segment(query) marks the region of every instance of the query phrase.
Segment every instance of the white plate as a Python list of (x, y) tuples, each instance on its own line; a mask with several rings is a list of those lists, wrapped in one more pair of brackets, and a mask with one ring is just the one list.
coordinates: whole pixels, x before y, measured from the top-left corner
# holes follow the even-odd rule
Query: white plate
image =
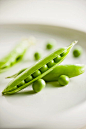
[(24, 37), (28, 37), (32, 35), (36, 37), (37, 39), (37, 45), (30, 48), (22, 62), (14, 66), (7, 71), (7, 72), (0, 74), (0, 128), (35, 128), (39, 129), (41, 128), (45, 129), (49, 128), (66, 129), (74, 129), (83, 127), (86, 123), (86, 101), (85, 103), (86, 97), (86, 73), (83, 74), (77, 77), (71, 79), (69, 84), (67, 86), (59, 88), (60, 87), (56, 87), (56, 83), (51, 84), (47, 84), (46, 88), (39, 93), (37, 94), (33, 94), (32, 89), (33, 88), (29, 87), (25, 90), (11, 96), (2, 96), (1, 92), (7, 85), (10, 80), (6, 80), (5, 77), (13, 74), (18, 71), (22, 68), (27, 67), (33, 64), (34, 63), (33, 58), (34, 51), (41, 51), (43, 56), (49, 53), (45, 48), (46, 41), (47, 41), (52, 38), (54, 38), (57, 42), (55, 48), (63, 47), (69, 45), (72, 41), (77, 40), (79, 41), (79, 46), (80, 44), (83, 48), (83, 54), (80, 58), (74, 59), (71, 51), (67, 58), (62, 62), (65, 64), (73, 64), (75, 63), (86, 64), (86, 33), (75, 30), (59, 27), (55, 26), (41, 25), (28, 25), (23, 24), (21, 25), (0, 25), (0, 58), (4, 56), (14, 45)]

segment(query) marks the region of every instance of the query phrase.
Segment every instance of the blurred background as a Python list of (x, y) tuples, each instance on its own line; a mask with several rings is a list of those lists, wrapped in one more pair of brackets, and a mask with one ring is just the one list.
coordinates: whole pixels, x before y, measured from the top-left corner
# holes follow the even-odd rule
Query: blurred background
[[(19, 30), (19, 32), (16, 32), (15, 29), (16, 24), (27, 24), (25, 29), (27, 28), (29, 30), (27, 26), (28, 26), (28, 24), (32, 24), (32, 26), (29, 26), (29, 28), (33, 26), (34, 29), (33, 23), (34, 24), (38, 24), (37, 28), (38, 26), (39, 28), (39, 24), (49, 25), (53, 25), (70, 28), (81, 31), (86, 32), (86, 0), (0, 0), (0, 31), (1, 29), (0, 37), (1, 37), (0, 41), (0, 45), (3, 44), (2, 47), (6, 49), (4, 50), (7, 50), (8, 44), (6, 47), (6, 43), (8, 43), (13, 46), (12, 42), (14, 43), (18, 41), (22, 36), (22, 34), (27, 34), (26, 36), (28, 36), (27, 29), (26, 31), (22, 29)], [(68, 120), (67, 125), (69, 122), (69, 124), (71, 123), (71, 119), (75, 120), (76, 118), (75, 125), (81, 124), (80, 127), (84, 127), (83, 129), (86, 129), (84, 126), (85, 120), (86, 115), (84, 114), (82, 114), (83, 108), (84, 108), (84, 109), (86, 113), (86, 108), (85, 108), (83, 106), (82, 111), (81, 109), (74, 112), (75, 113), (71, 113), (72, 115), (76, 114), (76, 117), (72, 118), (71, 116), (69, 120), (69, 113), (68, 116)], [(68, 39), (71, 39), (72, 37), (73, 36), (77, 37), (76, 34), (77, 32), (79, 40), (79, 36), (80, 37), (82, 42), (81, 43), (85, 44), (85, 40), (81, 34), (81, 38), (80, 35), (76, 30), (76, 33), (72, 33), (72, 36), (69, 37), (70, 34), (66, 36), (67, 32), (68, 34), (67, 29), (63, 32), (62, 30), (60, 33), (58, 28), (58, 34), (56, 30), (56, 34), (65, 36)], [(22, 120), (23, 119), (23, 115), (22, 114), (21, 116), (22, 109), (19, 108), (19, 109), (13, 105), (15, 111), (19, 112), (18, 121), (20, 118), (20, 115)], [(6, 23), (9, 29), (10, 24), (14, 24), (14, 27), (12, 31), (11, 28), (6, 31), (5, 32), (3, 28)], [(3, 124), (4, 127), (4, 121), (3, 121), (6, 116), (5, 111), (5, 107), (4, 110), (2, 109), (3, 113), (2, 111), (3, 120), (2, 118)], [(21, 96), (17, 101), (18, 104), (21, 100), (21, 104), (22, 103), (22, 99)], [(66, 125), (65, 122), (67, 118), (65, 117), (64, 117), (63, 122), (64, 123), (63, 126)], [(5, 53), (1, 47), (2, 56)], [(13, 102), (10, 98), (7, 104), (10, 102), (11, 103)], [(4, 102), (2, 98), (2, 102), (5, 103), (4, 105), (6, 108), (6, 106), (5, 100)], [(65, 38), (63, 38), (61, 37), (63, 43)], [(13, 37), (8, 36), (12, 33)], [(78, 119), (82, 122), (80, 124), (77, 119)], [(83, 96), (85, 96), (86, 96), (85, 90)], [(13, 122), (14, 126), (16, 126), (14, 120)], [(7, 115), (7, 117), (7, 123), (9, 120)], [(24, 115), (26, 115), (28, 118), (27, 112)], [(22, 126), (23, 122), (22, 124), (20, 120), (21, 125), (20, 123), (19, 127), (20, 125)], [(46, 31), (46, 25), (45, 27), (45, 33)], [(16, 103), (16, 99), (14, 102), (14, 104)], [(40, 35), (40, 30), (38, 34)], [(77, 94), (78, 98), (80, 97)], [(10, 113), (10, 108), (8, 108), (9, 110)], [(26, 103), (27, 105), (27, 101), (26, 99)], [(13, 114), (13, 110), (12, 108), (12, 112)], [(78, 117), (78, 116), (82, 116), (82, 117)], [(10, 116), (10, 120), (12, 119)], [(81, 112), (81, 114), (80, 115), (80, 110)], [(83, 115), (84, 117), (82, 120)], [(65, 32), (65, 35), (63, 34)], [(12, 115), (15, 116), (15, 114)], [(65, 116), (67, 114), (63, 115)], [(5, 28), (6, 30), (6, 25)], [(26, 97), (24, 100), (25, 101)], [(27, 123), (26, 119), (25, 120)]]
[(0, 22), (1, 24), (14, 23), (29, 23), (48, 24), (52, 24), (56, 25), (63, 26), (76, 29), (85, 30), (86, 30), (86, 0), (0, 0)]

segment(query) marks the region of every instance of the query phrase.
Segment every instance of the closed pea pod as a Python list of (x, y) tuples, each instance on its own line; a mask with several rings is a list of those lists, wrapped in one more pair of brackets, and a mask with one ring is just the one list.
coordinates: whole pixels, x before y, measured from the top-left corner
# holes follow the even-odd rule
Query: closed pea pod
[(58, 81), (58, 79), (61, 75), (65, 75), (69, 77), (70, 78), (77, 76), (85, 72), (86, 66), (82, 64), (74, 64), (76, 65), (72, 64), (74, 65), (70, 64), (72, 65), (68, 64), (69, 65), (65, 64), (67, 65), (59, 65), (49, 73), (43, 77), (44, 80), (48, 82), (53, 81)]
[[(10, 82), (6, 88), (2, 93), (5, 94), (12, 94), (17, 92), (27, 87), (27, 86), (41, 78), (42, 78), (50, 72), (59, 64), (64, 60), (70, 51), (73, 46), (75, 45), (76, 41), (75, 41), (71, 44), (69, 45), (71, 46), (64, 48), (62, 48), (52, 53), (48, 56), (42, 60), (40, 60), (37, 64), (33, 65), (33, 67), (27, 69), (22, 73), (15, 78)], [(15, 89), (15, 90), (12, 91), (13, 90), (11, 89), (21, 81), (26, 79), (24, 78), (27, 78), (27, 76), (32, 75), (35, 71), (40, 69), (42, 66), (46, 64), (52, 60), (65, 51), (66, 49), (66, 52), (64, 56), (62, 56), (60, 61), (59, 62), (54, 64), (53, 66), (43, 73), (42, 73), (38, 76), (34, 78), (29, 82), (24, 84), (24, 85), (20, 87)], [(9, 92), (10, 90), (11, 90), (11, 92)]]

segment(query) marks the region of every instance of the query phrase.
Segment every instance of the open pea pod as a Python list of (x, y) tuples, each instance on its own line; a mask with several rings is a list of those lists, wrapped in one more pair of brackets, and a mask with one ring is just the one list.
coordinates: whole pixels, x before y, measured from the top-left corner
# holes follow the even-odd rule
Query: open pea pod
[[(69, 77), (70, 78), (77, 76), (85, 72), (86, 66), (86, 65), (82, 64), (67, 64), (63, 65), (57, 65), (53, 70), (43, 77), (43, 78), (46, 82), (57, 81), (58, 81), (58, 79), (61, 75), (65, 75)], [(27, 69), (27, 68), (20, 70), (19, 72), (11, 76), (5, 78), (15, 78), (16, 77)]]
[[(23, 73), (20, 74), (11, 81), (6, 88), (2, 93), (3, 94), (13, 94), (25, 88), (35, 81), (41, 78), (42, 78), (50, 72), (58, 65), (64, 60), (70, 51), (73, 46), (78, 42), (76, 41), (75, 41), (72, 43), (67, 47), (61, 48), (55, 51), (48, 56), (41, 60), (30, 68), (26, 69)], [(45, 72), (41, 73), (42, 74), (34, 78), (33, 76), (34, 72), (38, 70), (40, 71), (40, 67), (41, 68), (45, 65), (46, 65), (52, 60), (54, 61), (55, 59), (59, 54), (61, 57), (62, 58), (58, 61), (53, 63), (55, 64), (54, 65), (50, 67), (48, 67), (48, 68)], [(24, 80), (29, 76), (31, 75), (33, 78), (33, 79), (27, 83), (26, 83), (23, 85), (19, 87), (18, 84)]]
[(11, 67), (22, 59), (26, 52), (29, 46), (30, 46), (36, 41), (34, 40), (35, 38), (30, 37), (29, 39), (25, 39), (20, 42), (12, 51), (0, 60), (0, 73), (4, 72), (5, 70)]

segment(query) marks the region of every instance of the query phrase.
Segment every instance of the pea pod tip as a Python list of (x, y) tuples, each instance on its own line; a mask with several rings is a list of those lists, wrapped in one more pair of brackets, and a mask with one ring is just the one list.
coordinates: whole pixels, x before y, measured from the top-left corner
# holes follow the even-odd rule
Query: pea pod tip
[(78, 40), (75, 40), (74, 42), (75, 44), (78, 43)]
[(74, 45), (78, 43), (78, 40), (76, 40), (71, 43), (73, 45)]

